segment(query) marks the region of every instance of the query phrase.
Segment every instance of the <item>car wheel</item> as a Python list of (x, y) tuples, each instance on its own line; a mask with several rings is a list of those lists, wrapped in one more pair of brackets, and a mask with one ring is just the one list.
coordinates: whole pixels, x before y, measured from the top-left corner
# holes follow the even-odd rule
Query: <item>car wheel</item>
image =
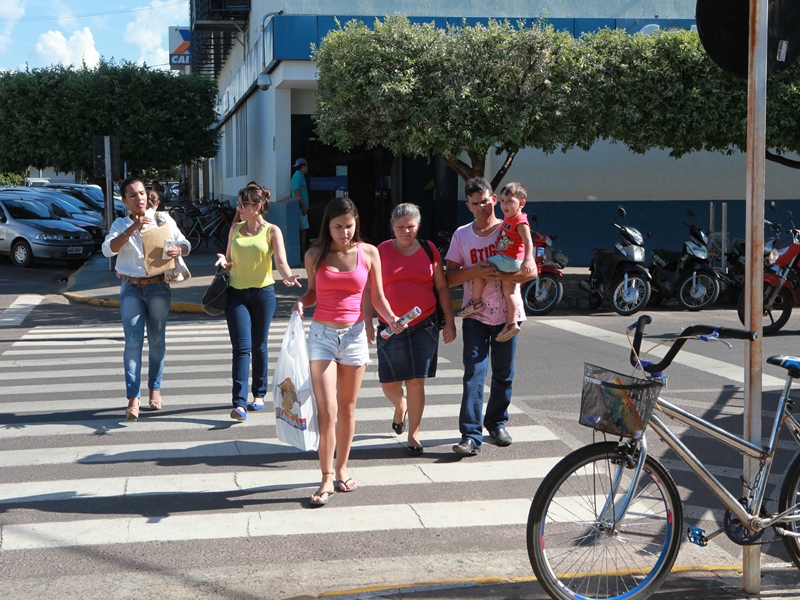
[(33, 255), (29, 244), (23, 240), (13, 243), (11, 254), (11, 258), (14, 265), (18, 267), (29, 267), (33, 261)]

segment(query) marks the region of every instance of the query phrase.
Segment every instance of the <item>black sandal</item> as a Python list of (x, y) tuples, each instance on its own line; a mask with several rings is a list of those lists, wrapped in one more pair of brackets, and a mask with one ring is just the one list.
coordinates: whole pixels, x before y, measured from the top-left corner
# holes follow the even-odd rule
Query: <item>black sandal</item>
[(425, 449), (421, 446), (414, 446), (408, 445), (407, 448), (408, 454), (412, 457), (416, 457), (422, 455)]
[(335, 492), (333, 489), (329, 490), (323, 490), (319, 489), (314, 495), (318, 496), (321, 498), (318, 502), (310, 498), (310, 505), (317, 507), (326, 505), (331, 497)]
[(401, 423), (396, 423), (392, 420), (392, 428), (397, 435), (401, 435), (405, 430), (406, 425), (407, 421), (407, 411), (406, 409), (403, 419)]

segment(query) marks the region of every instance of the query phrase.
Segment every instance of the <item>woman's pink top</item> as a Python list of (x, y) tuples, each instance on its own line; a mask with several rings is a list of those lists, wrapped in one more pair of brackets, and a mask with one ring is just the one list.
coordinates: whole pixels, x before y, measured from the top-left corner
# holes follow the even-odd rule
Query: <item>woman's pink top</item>
[(337, 272), (328, 270), (324, 258), (316, 272), (316, 306), (313, 319), (319, 321), (342, 323), (354, 323), (361, 320), (363, 294), (368, 280), (368, 269), (362, 253), (362, 245), (357, 244), (358, 255), (356, 268), (352, 271), (344, 272)]
[[(421, 310), (421, 315), (409, 323), (410, 326), (422, 321), (432, 315), (436, 309), (436, 298), (433, 292), (433, 265), (422, 247), (410, 256), (406, 256), (397, 250), (390, 239), (378, 245), (381, 262), (381, 269), (385, 296), (394, 313), (400, 318), (417, 305)], [(425, 239), (432, 251), (435, 260), (441, 261), (439, 251)]]

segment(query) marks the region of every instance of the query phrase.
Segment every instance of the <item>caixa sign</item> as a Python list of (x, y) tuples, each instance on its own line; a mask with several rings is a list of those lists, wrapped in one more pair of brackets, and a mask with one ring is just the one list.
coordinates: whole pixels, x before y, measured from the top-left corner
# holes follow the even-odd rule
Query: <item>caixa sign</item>
[(191, 55), (191, 31), (185, 27), (169, 27), (169, 60), (170, 68), (174, 70), (181, 70), (190, 65)]

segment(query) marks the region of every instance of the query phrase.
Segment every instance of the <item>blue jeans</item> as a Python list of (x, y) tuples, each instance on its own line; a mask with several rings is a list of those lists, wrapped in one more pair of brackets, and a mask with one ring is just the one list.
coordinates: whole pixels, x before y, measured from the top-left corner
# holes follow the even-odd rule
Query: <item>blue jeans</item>
[(464, 372), (462, 401), (459, 419), (459, 428), (463, 440), (469, 438), (473, 440), (477, 448), (481, 448), (483, 435), (481, 420), (483, 409), (484, 385), (490, 360), (492, 371), (490, 393), (482, 426), (489, 430), (504, 426), (508, 420), (508, 410), (511, 400), (515, 356), (517, 344), (516, 336), (505, 342), (497, 342), (495, 338), (505, 325), (487, 325), (475, 319), (467, 318), (462, 322)]
[(252, 353), (252, 385), (251, 390), (254, 397), (264, 398), (267, 390), (268, 351), (267, 346), (269, 330), (276, 306), (276, 299), (273, 284), (262, 288), (250, 288), (242, 290), (229, 288), (226, 312), (227, 323), (232, 346), (232, 405), (246, 410), (248, 395), (247, 383), (250, 370), (250, 359)]
[(127, 398), (140, 397), (142, 353), (146, 326), (149, 350), (148, 390), (160, 390), (166, 350), (165, 333), (168, 314), (171, 301), (171, 289), (166, 282), (158, 282), (143, 286), (137, 286), (122, 280), (120, 295), (120, 311), (125, 337), (125, 346), (123, 355)]

